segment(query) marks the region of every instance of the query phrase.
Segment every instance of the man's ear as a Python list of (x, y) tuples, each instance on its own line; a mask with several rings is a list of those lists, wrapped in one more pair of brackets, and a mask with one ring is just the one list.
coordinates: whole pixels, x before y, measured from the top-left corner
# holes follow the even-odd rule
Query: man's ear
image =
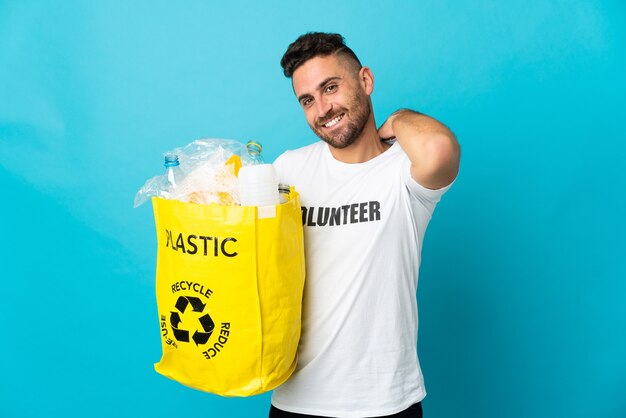
[(368, 96), (372, 94), (374, 86), (374, 77), (372, 72), (369, 67), (364, 66), (360, 69), (358, 77), (359, 78), (359, 82), (364, 90)]

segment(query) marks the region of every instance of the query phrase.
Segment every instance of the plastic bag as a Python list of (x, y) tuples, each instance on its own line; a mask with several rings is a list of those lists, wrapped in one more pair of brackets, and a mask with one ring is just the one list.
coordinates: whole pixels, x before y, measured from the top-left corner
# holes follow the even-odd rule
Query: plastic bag
[(159, 197), (187, 202), (207, 204), (214, 203), (225, 205), (239, 205), (239, 193), (237, 179), (237, 173), (241, 163), (241, 156), (246, 150), (245, 145), (237, 141), (226, 139), (205, 138), (196, 140), (185, 146), (168, 151), (163, 155), (174, 154), (178, 156), (182, 176), (176, 187), (172, 186), (165, 173), (147, 180), (135, 196), (134, 207), (138, 207), (152, 197)]
[(305, 276), (304, 244), (299, 195), (292, 187), (287, 203), (275, 206), (274, 216), (260, 216), (259, 208), (252, 206), (197, 205), (158, 198), (152, 198), (157, 236), (156, 292), (163, 356), (155, 366), (157, 372), (190, 387), (224, 396), (249, 396), (271, 390), (281, 384), (291, 375), (297, 364), (297, 350), (301, 328), (301, 305)]

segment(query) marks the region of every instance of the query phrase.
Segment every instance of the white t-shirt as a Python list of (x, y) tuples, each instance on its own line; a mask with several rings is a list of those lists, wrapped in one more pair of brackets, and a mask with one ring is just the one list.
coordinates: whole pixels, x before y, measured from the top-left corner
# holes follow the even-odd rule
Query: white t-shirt
[(437, 202), (450, 186), (439, 190), (428, 190), (410, 177), (410, 161), (397, 142), (382, 154), (364, 163), (348, 164), (334, 159), (327, 144), (320, 142), (282, 154), (274, 163), (281, 183), (293, 185), (300, 194), (304, 227), (306, 271), (298, 365), (292, 376), (273, 392), (272, 404), (282, 410), (303, 414), (340, 417), (362, 417), (394, 414), (423, 399), (426, 393), (417, 355), (417, 333), (418, 317), (416, 295), (421, 248), (425, 231)]

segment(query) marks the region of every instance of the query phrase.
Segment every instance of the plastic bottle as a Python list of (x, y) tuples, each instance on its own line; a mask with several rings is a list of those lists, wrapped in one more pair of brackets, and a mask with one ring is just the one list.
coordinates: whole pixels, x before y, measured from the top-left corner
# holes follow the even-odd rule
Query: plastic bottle
[(255, 165), (260, 165), (265, 163), (262, 156), (262, 146), (259, 142), (253, 141), (248, 141), (246, 144), (247, 153), (241, 157), (243, 167), (244, 166)]
[(247, 155), (242, 156), (242, 165), (238, 175), (241, 206), (267, 206), (279, 204), (278, 179), (273, 165), (264, 163), (261, 153), (263, 148), (260, 143), (253, 141), (249, 141), (246, 145), (247, 151)]
[(281, 204), (285, 203), (289, 200), (290, 190), (290, 185), (281, 183), (278, 186), (280, 202)]
[(165, 187), (164, 191), (163, 189), (164, 197), (169, 197), (182, 180), (184, 176), (180, 166), (178, 155), (174, 154), (165, 154), (164, 160), (165, 172), (165, 178), (166, 182)]

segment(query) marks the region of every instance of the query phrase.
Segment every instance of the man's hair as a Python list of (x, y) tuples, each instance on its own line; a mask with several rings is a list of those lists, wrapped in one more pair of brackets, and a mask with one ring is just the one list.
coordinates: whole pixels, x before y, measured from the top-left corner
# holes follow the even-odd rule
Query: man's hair
[(295, 70), (310, 59), (319, 56), (340, 55), (354, 62), (355, 67), (361, 68), (361, 63), (353, 51), (345, 45), (343, 36), (339, 34), (315, 32), (311, 32), (300, 36), (295, 42), (291, 43), (280, 61), (281, 66), (286, 77), (291, 78)]

